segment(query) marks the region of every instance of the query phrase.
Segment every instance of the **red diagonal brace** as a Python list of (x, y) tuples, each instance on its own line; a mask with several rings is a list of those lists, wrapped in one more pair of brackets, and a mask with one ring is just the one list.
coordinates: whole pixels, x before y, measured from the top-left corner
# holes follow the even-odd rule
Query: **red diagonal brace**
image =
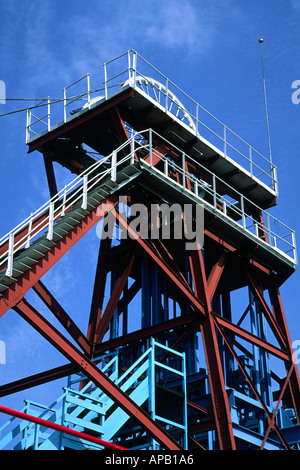
[(97, 342), (101, 342), (107, 330), (110, 321), (119, 301), (122, 292), (124, 288), (126, 282), (131, 271), (135, 256), (135, 253), (133, 253), (129, 256), (129, 260), (126, 260), (126, 264), (125, 268), (120, 276), (119, 276), (111, 294), (110, 298), (103, 314), (103, 315), (99, 321), (96, 330), (96, 334), (95, 334)]
[(41, 281), (37, 281), (39, 282), (33, 286), (33, 289), (45, 304), (60, 322), (64, 326), (68, 332), (77, 343), (84, 351), (85, 353), (90, 354), (90, 343), (78, 327), (65, 311), (63, 308)]
[(59, 351), (73, 363), (77, 365), (92, 382), (102, 390), (128, 414), (139, 422), (164, 448), (172, 450), (181, 450), (182, 448), (176, 441), (141, 408), (98, 368), (87, 356), (82, 353), (54, 327), (32, 306), (24, 299), (14, 307), (16, 311)]
[(113, 209), (113, 212), (118, 221), (121, 226), (127, 230), (131, 237), (137, 241), (140, 246), (144, 249), (146, 253), (151, 259), (158, 267), (169, 279), (173, 284), (179, 291), (186, 296), (186, 298), (190, 303), (193, 306), (202, 314), (201, 317), (205, 315), (203, 302), (198, 299), (192, 291), (189, 286), (182, 282), (180, 275), (173, 270), (166, 261), (167, 260), (161, 258), (154, 250), (150, 243), (146, 240), (142, 239), (139, 234), (135, 231), (119, 213), (117, 210)]
[(112, 209), (117, 202), (117, 195), (115, 194), (106, 198), (101, 205), (101, 207), (93, 210), (80, 222), (74, 227), (61, 239), (52, 247), (50, 251), (40, 258), (38, 262), (16, 280), (3, 295), (0, 300), (0, 317), (8, 310), (18, 303), (24, 296), (29, 289), (33, 287), (44, 274), (73, 246), (110, 210)]
[(221, 277), (224, 270), (227, 258), (227, 252), (223, 251), (218, 261), (213, 267), (211, 270), (208, 280), (207, 279), (208, 296), (211, 302), (218, 285)]
[(245, 377), (254, 394), (262, 406), (264, 411), (267, 416), (268, 420), (270, 426), (273, 427), (276, 432), (283, 443), (286, 449), (289, 449), (289, 446), (284, 436), (274, 421), (272, 414), (268, 409), (256, 387), (240, 359), (234, 350), (226, 334), (218, 324), (213, 313), (213, 317), (215, 321), (215, 324), (223, 338), (228, 348), (235, 359), (241, 371)]
[(287, 340), (286, 336), (281, 329), (276, 319), (273, 315), (262, 293), (256, 280), (247, 268), (245, 271), (249, 279), (254, 295), (259, 303), (261, 307), (264, 311), (266, 318), (274, 334), (281, 345), (286, 349), (288, 348)]
[(229, 404), (228, 400), (220, 357), (218, 349), (218, 344), (211, 309), (202, 254), (200, 246), (199, 251), (193, 250), (189, 252), (189, 258), (192, 277), (197, 297), (202, 299), (205, 303), (206, 317), (200, 324), (207, 367), (211, 392), (212, 404), (214, 413), (215, 423), (218, 435), (220, 450), (235, 450), (236, 446), (234, 436)]

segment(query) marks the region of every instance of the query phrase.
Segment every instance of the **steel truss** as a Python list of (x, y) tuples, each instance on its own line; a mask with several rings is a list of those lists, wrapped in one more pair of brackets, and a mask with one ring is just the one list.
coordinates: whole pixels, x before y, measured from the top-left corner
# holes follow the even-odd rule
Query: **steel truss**
[[(98, 368), (92, 360), (107, 351), (153, 337), (162, 337), (165, 332), (177, 332), (170, 347), (178, 349), (196, 334), (201, 335), (209, 383), (210, 402), (206, 407), (188, 397), (188, 407), (200, 417), (189, 424), (190, 444), (195, 447), (205, 448), (198, 436), (215, 430), (217, 447), (222, 450), (232, 450), (238, 447), (229, 395), (228, 368), (229, 361), (234, 361), (252, 395), (259, 404), (263, 414), (264, 429), (261, 435), (261, 450), (265, 447), (271, 432), (276, 434), (281, 445), (288, 450), (289, 445), (282, 431), (277, 424), (276, 415), (280, 405), (294, 408), (297, 421), (300, 425), (300, 383), (297, 368), (293, 361), (293, 353), (279, 290), (282, 280), (278, 275), (258, 262), (256, 257), (246, 254), (210, 229), (210, 218), (206, 219), (204, 246), (186, 253), (182, 241), (147, 240), (142, 238), (118, 210), (118, 192), (107, 196), (101, 207), (90, 210), (82, 221), (62, 237), (60, 241), (31, 269), (18, 278), (0, 299), (0, 315), (12, 308), (63, 355), (68, 360), (66, 364), (0, 387), (1, 397), (69, 375), (75, 371), (81, 371), (145, 429), (163, 448), (176, 450), (183, 449), (169, 432), (152, 419), (144, 409), (138, 405)], [(109, 239), (101, 240), (91, 303), (88, 329), (86, 336), (59, 302), (41, 281), (43, 275), (95, 225), (95, 224), (111, 210), (120, 228), (127, 231), (130, 237), (114, 247)], [(138, 293), (145, 288), (140, 277), (141, 267), (146, 263), (157, 271), (167, 287), (168, 297), (177, 301), (181, 311), (179, 315), (163, 317), (156, 311), (157, 319), (129, 333), (127, 329), (128, 306)], [(256, 361), (254, 351), (259, 352), (261, 358), (274, 357), (283, 362), (287, 376), (278, 382), (277, 404), (271, 412), (270, 396), (257, 380), (252, 377), (240, 356), (240, 351), (249, 361)], [(230, 310), (216, 308), (221, 295), (224, 306), (228, 293), (242, 287), (248, 287), (252, 301), (240, 318), (234, 318)], [(25, 297), (31, 288), (59, 321), (76, 345), (67, 339), (66, 335), (53, 326)], [(254, 306), (265, 326), (272, 332), (274, 340), (267, 340), (264, 331), (251, 332), (240, 325)], [(125, 141), (129, 137), (118, 109), (111, 110), (111, 117), (121, 141)], [(55, 177), (46, 144), (43, 148), (50, 193), (56, 192)], [(129, 201), (139, 201), (140, 191), (134, 185), (122, 190), (122, 195), (126, 195)], [(113, 273), (114, 279), (109, 300), (104, 304), (104, 295), (109, 273)], [(118, 323), (121, 312), (123, 316), (122, 332), (118, 331)], [(162, 142), (158, 142), (160, 152), (167, 151)], [(128, 287), (129, 277), (135, 281)], [(264, 294), (269, 294), (269, 302)]]
[[(219, 239), (220, 255), (208, 274), (205, 270), (202, 250), (189, 252), (189, 260), (194, 286), (193, 290), (185, 279), (185, 275), (176, 263), (175, 258), (161, 240), (155, 241), (143, 240), (137, 235), (130, 243), (131, 248), (122, 266), (106, 308), (102, 311), (103, 295), (98, 297), (98, 305), (93, 295), (88, 335), (83, 334), (58, 302), (39, 279), (32, 288), (49, 308), (81, 349), (80, 351), (46, 320), (24, 297), (30, 284), (18, 281), (23, 292), (8, 304), (29, 323), (70, 361), (70, 365), (62, 366), (23, 380), (18, 383), (2, 385), (0, 391), (2, 397), (6, 395), (68, 374), (73, 370), (81, 370), (123, 408), (128, 413), (135, 417), (153, 436), (161, 445), (171, 449), (178, 449), (180, 446), (144, 412), (137, 406), (90, 361), (105, 350), (159, 334), (175, 327), (186, 325), (185, 338), (195, 331), (200, 330), (204, 346), (210, 384), (212, 405), (212, 416), (203, 420), (197, 431), (207, 428), (209, 420), (209, 429), (216, 428), (220, 449), (232, 449), (236, 448), (229, 406), (217, 337), (217, 333), (222, 337), (254, 394), (262, 406), (266, 415), (268, 425), (261, 448), (263, 448), (271, 429), (275, 430), (285, 447), (289, 447), (275, 420), (275, 415), (282, 400), (291, 401), (299, 422), (300, 401), (299, 380), (296, 366), (292, 360), (292, 348), (287, 329), (278, 286), (274, 283), (274, 273), (267, 274), (264, 268), (253, 267), (249, 261), (242, 266), (243, 271), (248, 278), (252, 290), (280, 346), (278, 346), (250, 333), (237, 324), (220, 316), (212, 310), (212, 300), (221, 282), (225, 267), (229, 268), (232, 262), (236, 270), (236, 250), (228, 245), (223, 249), (223, 241)], [(103, 342), (103, 338), (108, 329), (126, 283), (131, 273), (135, 256), (142, 257), (139, 249), (163, 274), (174, 289), (190, 305), (190, 314), (149, 327), (142, 331), (135, 332)], [(284, 361), (287, 373), (286, 380), (281, 384), (277, 405), (272, 414), (249, 375), (235, 350), (235, 346), (239, 345), (237, 337), (247, 341), (250, 345), (258, 347)], [(122, 244), (114, 249), (110, 247), (108, 241), (102, 241), (96, 275), (94, 292), (104, 293), (107, 272), (119, 259), (113, 250), (121, 251)], [(257, 282), (260, 275), (267, 281), (272, 305), (269, 307)], [(115, 214), (120, 224), (134, 235), (132, 230), (116, 210)], [(181, 336), (172, 348), (180, 347), (182, 340)], [(209, 230), (206, 230), (206, 237), (210, 238)], [(138, 289), (134, 287), (131, 296)]]

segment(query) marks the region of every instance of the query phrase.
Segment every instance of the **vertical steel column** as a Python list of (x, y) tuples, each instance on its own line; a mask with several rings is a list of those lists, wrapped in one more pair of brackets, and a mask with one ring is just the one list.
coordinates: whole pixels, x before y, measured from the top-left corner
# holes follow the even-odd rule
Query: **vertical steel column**
[(51, 198), (56, 195), (58, 191), (56, 182), (51, 154), (50, 150), (48, 146), (43, 146), (42, 150), (43, 152), (44, 163), (45, 167), (48, 184), (50, 194), (50, 198)]
[[(270, 281), (269, 293), (273, 311), (276, 319), (279, 324), (281, 329), (285, 334), (288, 347), (292, 359), (293, 350), (284, 312), (283, 306), (279, 289), (276, 285), (275, 279)], [(291, 376), (289, 383), (289, 392), (294, 409), (297, 419), (298, 424), (300, 424), (300, 382), (299, 375), (297, 367), (294, 367)]]
[(211, 397), (220, 450), (233, 450), (236, 448), (228, 399), (226, 391), (224, 377), (218, 348), (218, 344), (216, 334), (214, 323), (211, 313), (211, 309), (210, 300), (208, 294), (207, 283), (202, 252), (200, 246), (198, 251), (194, 250), (189, 252), (189, 257), (194, 286), (197, 297), (205, 303), (205, 309), (206, 317), (202, 320), (200, 324), (207, 367), (211, 392)]

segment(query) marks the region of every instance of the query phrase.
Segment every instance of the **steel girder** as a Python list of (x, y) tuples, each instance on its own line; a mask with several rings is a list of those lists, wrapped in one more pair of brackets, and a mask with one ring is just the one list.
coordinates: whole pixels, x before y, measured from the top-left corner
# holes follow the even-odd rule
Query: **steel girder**
[[(292, 350), (279, 291), (280, 277), (251, 257), (239, 267), (247, 278), (251, 288), (279, 345), (275, 346), (264, 339), (250, 333), (238, 325), (212, 311), (212, 301), (221, 283), (224, 270), (232, 261), (236, 248), (206, 228), (205, 236), (217, 245), (220, 253), (218, 260), (212, 266), (208, 274), (205, 269), (201, 250), (189, 253), (189, 261), (193, 282), (193, 289), (188, 283), (183, 272), (176, 263), (171, 251), (160, 240), (152, 241), (141, 239), (115, 209), (114, 213), (120, 225), (130, 233), (132, 240), (127, 262), (123, 264), (108, 304), (103, 312), (103, 303), (106, 275), (112, 264), (110, 240), (102, 240), (99, 252), (88, 330), (86, 338), (59, 303), (39, 280), (103, 215), (98, 211), (91, 212), (79, 226), (69, 232), (34, 268), (19, 279), (0, 300), (0, 316), (12, 307), (71, 362), (70, 363), (0, 387), (0, 396), (4, 396), (81, 370), (113, 399), (124, 411), (133, 416), (167, 449), (180, 449), (179, 445), (139, 407), (98, 369), (91, 359), (110, 349), (178, 327), (187, 327), (172, 346), (179, 347), (183, 339), (196, 330), (201, 330), (209, 376), (213, 416), (207, 414), (207, 410), (198, 410), (207, 415), (203, 422), (190, 427), (191, 441), (198, 442), (192, 437), (193, 432), (217, 429), (220, 449), (235, 449), (236, 445), (217, 338), (220, 335), (263, 408), (268, 421), (268, 426), (261, 448), (265, 446), (270, 430), (274, 429), (287, 449), (288, 444), (274, 421), (281, 400), (287, 399), (292, 403), (299, 423), (300, 409), (300, 387), (298, 371), (292, 361)], [(177, 293), (189, 304), (191, 313), (126, 335), (103, 342), (104, 336), (134, 263), (137, 248), (162, 272)], [(276, 408), (271, 414), (234, 349), (234, 345), (241, 348), (236, 340), (236, 336), (283, 360), (287, 371), (287, 376), (282, 384)], [(40, 315), (38, 311), (25, 300), (24, 296), (30, 288), (34, 290), (57, 318), (82, 350), (80, 351), (56, 329)], [(43, 148), (50, 191), (55, 193), (55, 178), (47, 153), (48, 136), (31, 145), (30, 149)], [(122, 142), (128, 137), (120, 114), (116, 108), (111, 111), (111, 117)], [(269, 291), (272, 307), (268, 305), (258, 284), (260, 276), (269, 282)], [(108, 197), (106, 201), (109, 207), (116, 204), (116, 197)], [(135, 281), (132, 297), (139, 289), (139, 283)], [(244, 352), (251, 358), (251, 353), (243, 348)], [(232, 335), (227, 335), (225, 331), (230, 331)]]
[[(220, 257), (210, 270), (209, 275), (205, 273), (201, 251), (190, 253), (190, 262), (195, 291), (185, 282), (183, 274), (176, 264), (172, 255), (159, 239), (156, 244), (136, 237), (134, 244), (143, 249), (144, 255), (151, 259), (181, 294), (185, 296), (192, 309), (190, 314), (117, 338), (103, 342), (99, 341), (106, 329), (132, 267), (135, 252), (133, 248), (128, 254), (129, 264), (124, 263), (105, 317), (100, 309), (97, 314), (91, 313), (95, 325), (93, 337), (87, 340), (60, 305), (40, 281), (33, 286), (35, 291), (61, 322), (84, 352), (80, 352), (58, 332), (52, 329), (36, 310), (23, 299), (15, 307), (16, 311), (28, 321), (58, 349), (65, 354), (72, 363), (20, 381), (14, 384), (8, 384), (0, 388), (0, 395), (4, 396), (17, 390), (24, 389), (71, 373), (80, 369), (85, 371), (91, 357), (99, 355), (104, 351), (134, 341), (143, 337), (149, 337), (160, 332), (185, 325), (189, 327), (183, 335), (187, 336), (196, 329), (201, 329), (207, 357), (207, 362), (212, 392), (212, 400), (214, 412), (213, 426), (218, 431), (220, 447), (224, 449), (235, 448), (230, 413), (216, 339), (216, 330), (221, 334), (253, 390), (255, 386), (239, 361), (232, 344), (224, 330), (232, 331), (236, 335), (280, 358), (287, 364), (288, 375), (281, 391), (280, 400), (289, 388), (296, 410), (299, 410), (299, 380), (297, 369), (292, 366), (291, 347), (287, 348), (289, 340), (285, 326), (285, 320), (278, 288), (271, 284), (270, 290), (274, 315), (270, 310), (257, 285), (256, 278), (259, 269), (256, 273), (251, 272), (249, 276), (256, 291), (256, 296), (266, 311), (266, 316), (272, 329), (277, 335), (281, 347), (275, 346), (263, 339), (259, 338), (226, 319), (214, 313), (211, 308), (211, 301), (220, 283), (226, 264), (230, 263), (230, 254), (234, 253), (234, 249), (221, 251)], [(101, 292), (104, 288), (105, 276), (103, 266), (99, 262), (95, 283)], [(275, 423), (273, 415), (266, 411), (269, 423), (268, 434), (270, 429), (275, 429), (285, 446), (288, 446)], [(106, 391), (107, 384), (102, 383), (94, 368), (88, 370), (93, 381), (95, 377)], [(109, 258), (109, 244), (105, 244), (103, 239), (102, 254), (104, 260)], [(124, 397), (109, 389), (118, 404), (124, 403)], [(158, 441), (157, 431), (147, 422), (146, 426)], [(120, 215), (116, 212), (120, 224), (124, 223)], [(124, 410), (131, 411), (126, 400)], [(263, 404), (263, 400), (256, 390), (256, 395)], [(100, 338), (96, 334), (96, 330), (101, 331)], [(140, 421), (145, 425), (144, 416)], [(206, 420), (201, 426), (204, 430)], [(249, 273), (249, 267), (244, 271)], [(174, 347), (180, 344), (179, 340)], [(265, 271), (261, 270), (265, 277)]]
[(181, 446), (140, 407), (96, 366), (85, 354), (80, 351), (69, 341), (54, 327), (24, 298), (14, 306), (14, 310), (31, 325), (59, 351), (74, 364), (78, 366), (80, 370), (113, 400), (117, 402), (120, 407), (133, 418), (139, 421), (140, 424), (147, 429), (150, 434), (164, 447), (171, 450), (180, 450)]

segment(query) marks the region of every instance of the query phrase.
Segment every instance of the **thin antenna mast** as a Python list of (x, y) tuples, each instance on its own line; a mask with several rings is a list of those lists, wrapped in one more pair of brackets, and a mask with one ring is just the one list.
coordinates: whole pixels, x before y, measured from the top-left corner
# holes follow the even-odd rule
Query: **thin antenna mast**
[(268, 114), (267, 102), (266, 87), (265, 79), (264, 66), (263, 56), (262, 45), (264, 41), (261, 37), (258, 42), (259, 42), (260, 46), (261, 54), (262, 72), (263, 80), (264, 93), (265, 107), (266, 119), (267, 131), (268, 141), (269, 155), (270, 163), (272, 164), (271, 144), (270, 139), (269, 123)]

